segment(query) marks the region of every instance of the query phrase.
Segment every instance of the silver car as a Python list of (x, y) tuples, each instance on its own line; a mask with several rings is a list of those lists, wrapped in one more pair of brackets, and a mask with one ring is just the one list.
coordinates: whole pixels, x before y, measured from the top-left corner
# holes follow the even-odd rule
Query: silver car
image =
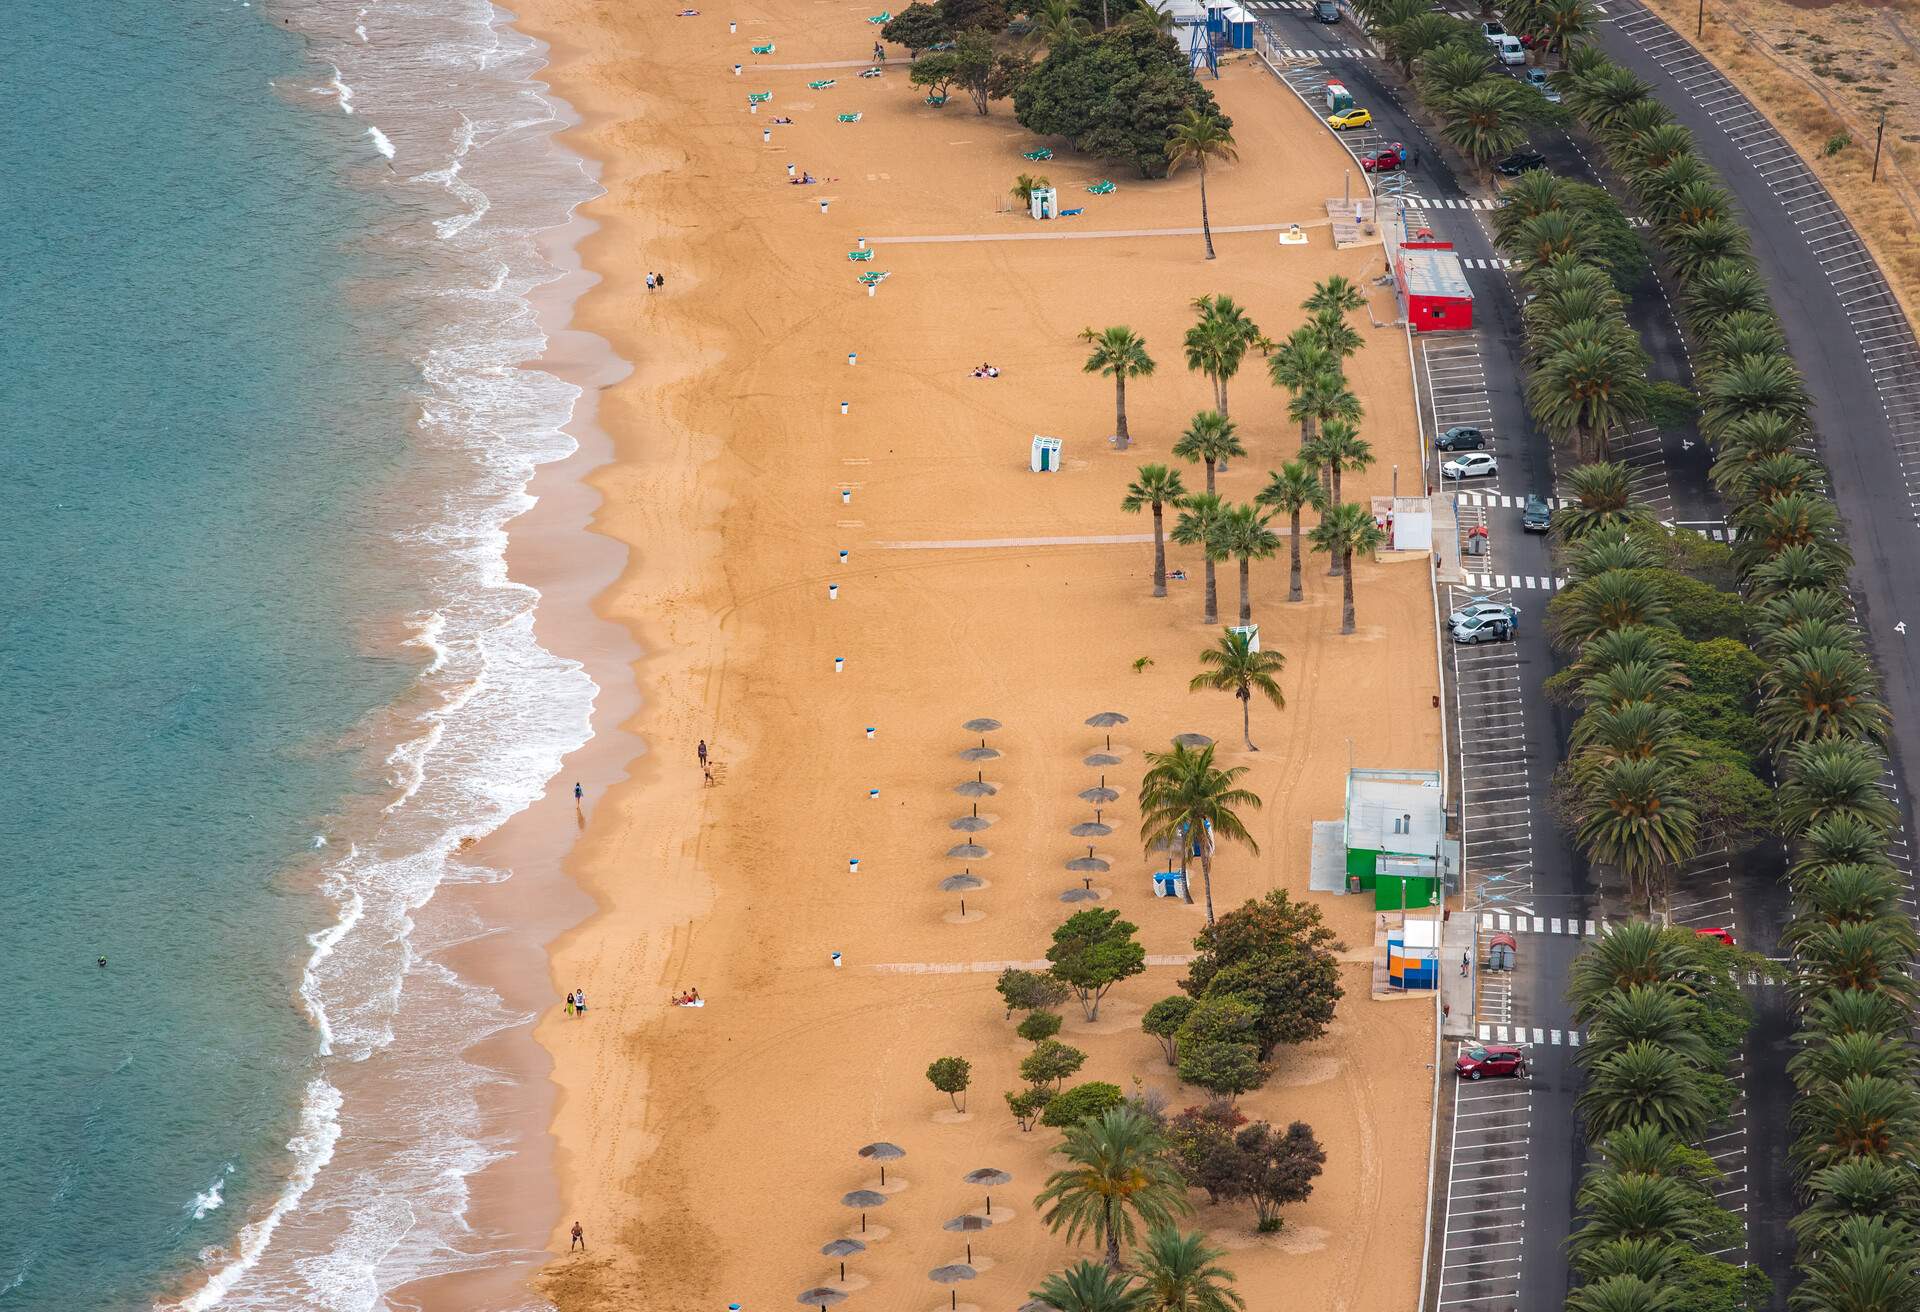
[(1485, 598), (1476, 598), (1451, 614), (1447, 620), (1448, 629), (1455, 630), (1470, 619), (1498, 618), (1506, 620), (1510, 626), (1515, 628), (1522, 609), (1514, 604), (1493, 601)]
[(1469, 645), (1492, 641), (1505, 641), (1511, 638), (1513, 631), (1513, 624), (1503, 616), (1487, 616), (1468, 619), (1453, 629), (1454, 642)]

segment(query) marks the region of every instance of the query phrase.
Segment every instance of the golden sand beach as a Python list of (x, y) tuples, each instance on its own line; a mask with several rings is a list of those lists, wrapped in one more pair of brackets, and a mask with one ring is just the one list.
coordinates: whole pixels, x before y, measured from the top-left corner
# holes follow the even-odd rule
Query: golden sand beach
[[(1169, 549), (1190, 578), (1151, 598), (1151, 546), (1132, 540), (1151, 526), (1118, 505), (1139, 464), (1159, 460), (1211, 391), (1178, 348), (1195, 296), (1228, 292), (1276, 339), (1295, 328), (1315, 279), (1377, 273), (1379, 248), (1332, 249), (1321, 201), (1342, 193), (1345, 156), (1270, 73), (1232, 62), (1215, 87), (1241, 155), (1208, 179), (1215, 226), (1308, 223), (1311, 244), (1281, 249), (1272, 232), (1216, 233), (1218, 260), (1203, 260), (1199, 236), (1091, 236), (1198, 224), (1196, 178), (1146, 183), (1067, 152), (1038, 166), (1009, 106), (926, 108), (897, 63), (878, 79), (792, 66), (860, 59), (874, 39), (865, 9), (837, 0), (768, 0), (680, 19), (670, 7), (524, 0), (521, 26), (553, 44), (552, 84), (585, 118), (571, 143), (601, 162), (606, 189), (581, 257), (603, 279), (576, 315), (636, 366), (599, 404), (618, 455), (593, 480), (607, 500), (596, 527), (632, 547), (627, 573), (599, 605), (638, 637), (641, 760), (590, 813), (569, 865), (598, 910), (553, 945), (553, 996), (584, 986), (595, 1004), (584, 1020), (551, 1010), (538, 1026), (561, 1093), (553, 1129), (563, 1214), (539, 1288), (562, 1309), (791, 1306), (797, 1291), (838, 1277), (819, 1246), (861, 1224), (839, 1198), (880, 1178), (855, 1149), (882, 1138), (905, 1148), (849, 1271), (850, 1306), (947, 1308), (951, 1294), (926, 1276), (972, 1241), (979, 1278), (959, 1287), (960, 1307), (1009, 1308), (1082, 1249), (1049, 1232), (1033, 1209), (1058, 1133), (1020, 1130), (1000, 1102), (1023, 1050), (994, 995), (995, 963), (1039, 960), (1079, 878), (1065, 870), (1103, 736), (1085, 717), (1120, 710), (1100, 891), (1160, 957), (1189, 953), (1202, 908), (1152, 896), (1134, 800), (1146, 752), (1184, 730), (1210, 734), (1266, 805), (1248, 819), (1261, 851), (1223, 848), (1213, 894), (1222, 911), (1276, 887), (1306, 897), (1310, 821), (1338, 816), (1348, 764), (1434, 769), (1441, 749), (1428, 561), (1357, 564), (1358, 633), (1341, 637), (1339, 583), (1311, 556), (1305, 603), (1287, 605), (1285, 558), (1255, 564), (1251, 600), (1267, 647), (1286, 653), (1285, 711), (1256, 704), (1250, 754), (1232, 696), (1186, 690), (1216, 632), (1202, 625), (1198, 552)], [(1280, 1055), (1273, 1080), (1241, 1101), (1249, 1117), (1308, 1121), (1329, 1153), (1325, 1176), (1277, 1235), (1256, 1235), (1250, 1206), (1198, 1207), (1191, 1222), (1222, 1246), (1252, 1306), (1405, 1306), (1416, 1284), (1426, 1187), (1432, 1011), (1368, 1000), (1371, 902), (1313, 895), (1347, 942), (1346, 996), (1329, 1037)], [(1416, 425), (1403, 335), (1358, 315), (1367, 345), (1348, 366), (1379, 464), (1346, 478), (1347, 498), (1418, 489)], [(1114, 989), (1095, 1024), (1069, 1006), (1064, 1037), (1091, 1054), (1083, 1075), (1193, 1103), (1138, 1020), (1181, 974), (1161, 964)], [(1232, 387), (1233, 412), (1251, 453), (1220, 476), (1222, 494), (1244, 502), (1298, 445), (1298, 430), (1256, 358)], [(965, 777), (963, 720), (996, 718), (978, 891), (940, 893)], [(1124, 323), (1143, 335), (1160, 368), (1130, 388), (1134, 449), (1112, 450), (1112, 383), (1081, 372), (1080, 329)], [(1040, 171), (1086, 214), (1044, 226), (1001, 208), (1015, 174)], [(987, 1232), (956, 1236), (940, 1226), (983, 1200), (960, 1176), (982, 1165), (1010, 1171)], [(974, 1063), (965, 1115), (926, 1083), (927, 1062), (952, 1053)], [(1027, 471), (1032, 435), (1063, 440), (1061, 473)], [(854, 279), (867, 266), (892, 275), (871, 298)], [(1233, 566), (1220, 579), (1223, 617), (1237, 604)], [(877, 253), (871, 266), (847, 260), (862, 235)], [(714, 751), (711, 785), (694, 757), (700, 739)], [(790, 187), (788, 162), (824, 181)], [(705, 1008), (667, 1005), (695, 986)], [(566, 1253), (576, 1217), (589, 1250)]]

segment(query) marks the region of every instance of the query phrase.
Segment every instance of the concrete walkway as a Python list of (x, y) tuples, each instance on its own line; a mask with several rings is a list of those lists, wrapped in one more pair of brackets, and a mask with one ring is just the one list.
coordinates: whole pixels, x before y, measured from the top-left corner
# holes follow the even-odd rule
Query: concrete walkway
[(882, 548), (898, 550), (946, 550), (1131, 544), (1150, 543), (1154, 540), (1152, 534), (1131, 534), (1127, 535), (1103, 535), (1047, 537), (880, 542)]
[(753, 64), (745, 66), (747, 71), (792, 71), (823, 70), (847, 68), (865, 68), (879, 66), (909, 66), (911, 61), (898, 59), (879, 61), (867, 59), (785, 64)]
[[(1159, 237), (1200, 236), (1203, 230), (1197, 227), (1154, 229), (1070, 231), (1058, 230), (1019, 233), (961, 234), (866, 238), (869, 245), (964, 243)], [(1274, 223), (1268, 224), (1213, 226), (1211, 230), (1215, 235), (1257, 232), (1278, 232), (1295, 225)], [(1328, 220), (1308, 220), (1297, 225), (1303, 229), (1327, 226)], [(1055, 219), (1052, 224), (1067, 222)]]

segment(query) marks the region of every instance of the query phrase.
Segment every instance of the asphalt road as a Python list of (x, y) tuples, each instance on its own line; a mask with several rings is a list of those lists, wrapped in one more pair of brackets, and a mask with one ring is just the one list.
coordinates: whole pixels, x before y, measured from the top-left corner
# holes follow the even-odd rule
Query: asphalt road
[[(1894, 332), (1877, 275), (1799, 166), (1723, 80), (1699, 68), (1645, 10), (1615, 0), (1598, 39), (1657, 89), (1736, 191), (1813, 397), (1836, 497), (1853, 535), (1861, 604), (1899, 727), (1912, 734), (1913, 679), (1899, 617), (1920, 612), (1920, 581), (1894, 567), (1915, 534), (1912, 455), (1920, 440), (1920, 361), (1903, 318)], [(1377, 119), (1369, 138), (1418, 146), (1409, 189), (1424, 219), (1461, 251), (1476, 293), (1477, 343), (1432, 344), (1424, 351), (1437, 427), (1468, 421), (1491, 432), (1502, 465), (1493, 496), (1463, 497), (1462, 518), (1488, 523), (1494, 548), (1484, 576), (1501, 585), (1547, 581), (1545, 546), (1517, 532), (1517, 496), (1553, 488), (1552, 447), (1528, 422), (1520, 389), (1518, 305), (1472, 198), (1369, 60), (1326, 61)], [(1579, 1080), (1568, 1049), (1536, 1059), (1525, 1118), (1477, 1111), (1480, 1101), (1456, 1107), (1454, 1150), (1440, 1268), (1440, 1307), (1557, 1307), (1570, 1281), (1563, 1252), (1584, 1148), (1573, 1111)], [(1545, 701), (1539, 684), (1556, 666), (1537, 628), (1549, 591), (1539, 592), (1505, 663), (1479, 647), (1454, 652), (1467, 851), (1479, 896), (1544, 913), (1607, 914), (1578, 860), (1543, 809), (1546, 783), (1563, 752), (1570, 717)], [(1782, 1307), (1793, 1251), (1786, 1223), (1796, 1208), (1785, 1154), (1792, 1089), (1783, 1072), (1794, 1020), (1781, 989), (1751, 978), (1757, 1020), (1736, 1075), (1743, 1092), (1733, 1117), (1707, 1144), (1727, 1174), (1717, 1192), (1748, 1221), (1748, 1257), (1770, 1273)], [(1704, 853), (1676, 882), (1672, 902), (1681, 923), (1728, 926), (1747, 947), (1772, 956), (1787, 913), (1781, 848), (1772, 844), (1737, 856)], [(1706, 479), (1711, 455), (1696, 433), (1639, 431), (1623, 440), (1641, 498), (1674, 523), (1724, 537), (1723, 512)], [(1571, 951), (1523, 936), (1520, 969), (1491, 1014), (1565, 1027), (1564, 978)], [(1654, 361), (1653, 376), (1691, 382), (1686, 347), (1664, 285), (1650, 278), (1632, 297), (1628, 313)], [(1571, 138), (1546, 132), (1533, 141), (1557, 172), (1604, 183)], [(1334, 46), (1304, 15), (1263, 14), (1283, 45)], [(1920, 757), (1896, 746), (1887, 787), (1905, 800), (1903, 763)], [(1516, 1176), (1523, 1189), (1518, 1216), (1509, 1204)], [(1491, 594), (1525, 604), (1526, 595), (1503, 587)], [(1509, 747), (1481, 746), (1485, 735), (1501, 735)]]

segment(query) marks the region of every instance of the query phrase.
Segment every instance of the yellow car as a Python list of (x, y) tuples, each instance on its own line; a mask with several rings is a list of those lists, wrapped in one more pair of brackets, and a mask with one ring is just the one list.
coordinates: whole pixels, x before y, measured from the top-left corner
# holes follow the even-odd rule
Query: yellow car
[(1336, 130), (1342, 130), (1369, 126), (1373, 120), (1370, 111), (1364, 108), (1356, 108), (1329, 116), (1327, 123)]

